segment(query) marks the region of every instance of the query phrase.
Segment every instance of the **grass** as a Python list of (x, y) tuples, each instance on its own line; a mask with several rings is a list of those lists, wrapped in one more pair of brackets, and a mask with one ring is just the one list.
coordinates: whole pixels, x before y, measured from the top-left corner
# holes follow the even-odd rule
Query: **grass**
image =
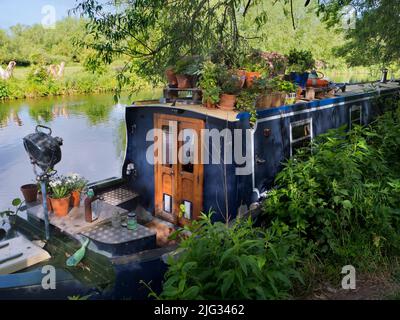
[[(117, 74), (115, 66), (109, 68), (103, 73), (97, 75), (85, 70), (80, 64), (66, 66), (64, 77), (58, 80), (50, 78), (45, 72), (39, 76), (33, 76), (33, 68), (17, 67), (14, 72), (13, 78), (7, 81), (0, 81), (0, 100), (32, 98), (51, 96), (85, 94), (96, 93), (115, 92), (117, 85)], [(135, 84), (135, 87), (139, 87), (142, 89), (150, 89), (149, 84), (132, 74), (131, 79)]]

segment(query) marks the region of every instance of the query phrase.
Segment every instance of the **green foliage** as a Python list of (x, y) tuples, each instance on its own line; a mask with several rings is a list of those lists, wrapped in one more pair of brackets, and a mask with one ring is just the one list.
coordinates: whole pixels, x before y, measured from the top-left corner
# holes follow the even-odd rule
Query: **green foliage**
[(202, 215), (201, 219), (190, 227), (185, 228), (193, 233), (180, 243), (182, 251), (177, 259), (170, 257), (168, 270), (162, 293), (158, 298), (165, 299), (275, 299), (286, 298), (295, 281), (301, 281), (301, 277), (294, 268), (298, 260), (294, 249), (297, 242), (297, 235), (289, 233), (277, 224), (266, 231), (253, 227), (251, 220), (244, 221), (240, 220), (230, 227), (222, 223), (211, 224), (211, 215)]
[(271, 79), (268, 84), (268, 85), (274, 93), (274, 91), (280, 92), (291, 93), (292, 93), (296, 92), (297, 86), (293, 83), (289, 81), (282, 80), (280, 77), (276, 77), (276, 78)]
[(8, 98), (10, 96), (10, 92), (8, 84), (6, 81), (0, 80), (0, 100)]
[(276, 179), (277, 188), (271, 192), (264, 206), (264, 211), (271, 221), (279, 221), (298, 233), (315, 248), (315, 254), (340, 263), (348, 263), (350, 260), (353, 265), (366, 266), (371, 263), (371, 259), (399, 253), (400, 239), (398, 232), (400, 226), (399, 205), (400, 158), (397, 151), (400, 146), (400, 114), (399, 110), (383, 115), (372, 127), (358, 127), (347, 133), (343, 127), (318, 137), (312, 145), (312, 156), (303, 150), (290, 159)]
[(300, 72), (311, 71), (314, 67), (315, 69), (315, 61), (313, 57), (312, 52), (308, 50), (302, 50), (292, 49), (287, 56), (289, 69), (294, 72)]
[(345, 31), (347, 42), (340, 46), (337, 54), (345, 57), (348, 63), (355, 66), (364, 65), (368, 66), (372, 64), (382, 65), (386, 65), (392, 62), (398, 63), (400, 56), (400, 47), (398, 25), (399, 20), (398, 13), (400, 10), (400, 2), (391, 0), (376, 1), (364, 0), (330, 0), (322, 2), (319, 6), (319, 12), (330, 28), (343, 26), (343, 9), (347, 6), (352, 6), (357, 13), (357, 16), (352, 16), (347, 18), (355, 20)]
[(16, 199), (13, 199), (12, 203), (11, 203), (14, 208), (14, 210), (9, 210), (11, 209), (5, 210), (7, 211), (0, 212), (0, 217), (8, 216), (14, 216), (18, 214), (18, 213), (21, 209), (25, 202), (23, 201), (19, 198), (14, 198)]
[(217, 65), (212, 62), (208, 60), (203, 63), (201, 70), (199, 74), (200, 78), (198, 84), (198, 86), (202, 89), (203, 97), (203, 102), (209, 101), (212, 103), (218, 103), (221, 90), (218, 85), (218, 78), (220, 69)]

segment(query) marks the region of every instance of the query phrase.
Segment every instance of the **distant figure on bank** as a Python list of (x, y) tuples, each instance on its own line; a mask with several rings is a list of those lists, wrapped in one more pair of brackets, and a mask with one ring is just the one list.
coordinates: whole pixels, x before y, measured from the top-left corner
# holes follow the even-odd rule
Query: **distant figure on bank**
[(13, 74), (13, 71), (16, 65), (16, 62), (14, 61), (10, 61), (5, 71), (0, 65), (0, 78), (3, 80), (7, 80), (11, 78)]
[(48, 73), (55, 79), (59, 79), (63, 78), (65, 69), (65, 62), (62, 62), (58, 65), (53, 64), (48, 67)]

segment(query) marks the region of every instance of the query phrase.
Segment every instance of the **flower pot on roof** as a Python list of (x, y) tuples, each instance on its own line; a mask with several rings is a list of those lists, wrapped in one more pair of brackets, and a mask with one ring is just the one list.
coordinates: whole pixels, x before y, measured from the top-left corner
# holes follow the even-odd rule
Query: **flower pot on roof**
[(299, 86), (304, 89), (306, 88), (307, 82), (309, 75), (309, 71), (315, 68), (315, 61), (311, 52), (307, 50), (302, 50), (292, 49), (288, 55), (288, 64), (290, 72), (290, 80), (295, 83)]
[(179, 89), (188, 89), (194, 87), (198, 79), (197, 76), (201, 67), (202, 62), (202, 58), (199, 56), (185, 56), (178, 60), (174, 68), (174, 71), (176, 75), (177, 81), (177, 85)]
[(68, 215), (69, 211), (71, 194), (70, 185), (65, 177), (57, 177), (52, 180), (49, 184), (51, 192), (50, 200), (51, 204), (54, 214), (58, 217), (64, 217)]
[(37, 184), (28, 184), (21, 186), (21, 188), (20, 189), (26, 202), (29, 203), (37, 201), (38, 189), (38, 188)]
[(197, 84), (202, 91), (202, 98), (203, 106), (209, 109), (214, 109), (219, 101), (221, 92), (218, 82), (219, 77), (220, 67), (209, 60), (208, 60), (203, 63), (200, 71), (200, 75), (199, 80)]
[(176, 88), (178, 86), (178, 82), (174, 69), (171, 67), (170, 67), (166, 69), (165, 73), (166, 79), (167, 77), (168, 86), (171, 88)]
[(262, 52), (258, 50), (252, 50), (244, 59), (242, 63), (246, 71), (246, 88), (252, 88), (254, 81), (260, 79), (264, 75), (270, 72), (268, 63), (266, 61), (262, 56)]
[(224, 73), (223, 71), (219, 80), (219, 83), (221, 90), (220, 100), (218, 106), (221, 109), (227, 111), (231, 111), (235, 109), (236, 99), (237, 94), (239, 94), (240, 90), (240, 86), (238, 86), (238, 77), (231, 71), (225, 71)]

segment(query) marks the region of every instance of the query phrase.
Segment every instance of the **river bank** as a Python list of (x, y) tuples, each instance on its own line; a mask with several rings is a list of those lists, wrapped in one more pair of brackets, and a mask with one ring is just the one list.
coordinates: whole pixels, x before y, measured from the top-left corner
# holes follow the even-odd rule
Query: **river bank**
[[(117, 71), (110, 68), (102, 73), (91, 73), (79, 65), (66, 68), (64, 77), (61, 79), (54, 79), (43, 73), (34, 74), (33, 68), (17, 68), (13, 77), (9, 81), (0, 80), (0, 100), (12, 100), (30, 98), (38, 98), (52, 96), (68, 96), (85, 94), (114, 93), (117, 86), (117, 78), (116, 80)], [(151, 86), (146, 82), (133, 75), (132, 76), (136, 87), (142, 90), (150, 90)]]

